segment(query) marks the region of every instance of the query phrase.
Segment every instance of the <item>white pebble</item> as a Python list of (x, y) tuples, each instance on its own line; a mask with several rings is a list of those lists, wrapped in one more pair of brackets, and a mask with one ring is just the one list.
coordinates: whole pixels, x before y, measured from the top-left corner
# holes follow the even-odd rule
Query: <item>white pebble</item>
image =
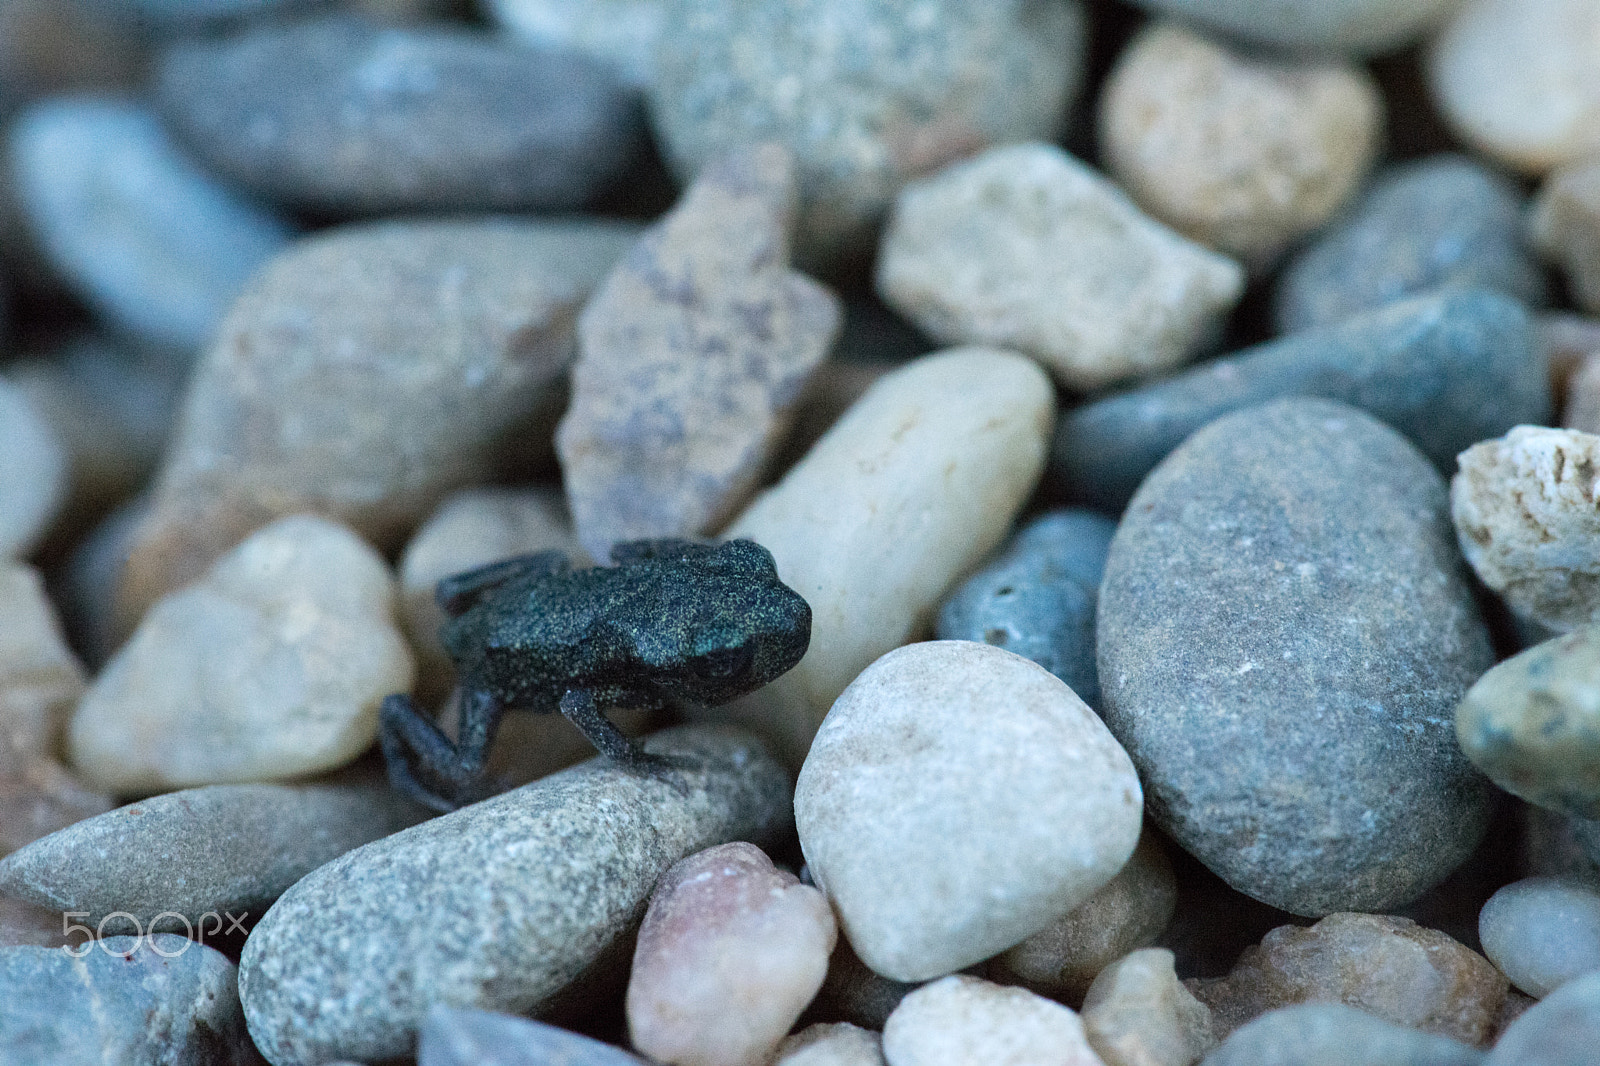
[(1480, 913), (1479, 930), (1484, 952), (1518, 989), (1540, 999), (1576, 976), (1600, 969), (1600, 892), (1594, 885), (1537, 876), (1513, 883), (1498, 890), (1485, 904)]
[(1068, 1008), (1018, 988), (1001, 986), (967, 976), (950, 976), (910, 993), (886, 1022), (883, 1040), (884, 1057), (891, 1066), (1103, 1066), (1085, 1039), (1082, 1020)]

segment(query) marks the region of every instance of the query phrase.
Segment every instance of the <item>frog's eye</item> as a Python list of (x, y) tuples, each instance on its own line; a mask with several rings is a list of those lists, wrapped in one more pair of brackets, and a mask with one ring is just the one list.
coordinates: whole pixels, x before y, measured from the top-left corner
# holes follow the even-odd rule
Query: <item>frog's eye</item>
[(692, 666), (696, 674), (707, 679), (724, 679), (736, 677), (746, 672), (753, 663), (754, 649), (749, 646), (737, 646), (737, 647), (717, 649), (693, 660)]

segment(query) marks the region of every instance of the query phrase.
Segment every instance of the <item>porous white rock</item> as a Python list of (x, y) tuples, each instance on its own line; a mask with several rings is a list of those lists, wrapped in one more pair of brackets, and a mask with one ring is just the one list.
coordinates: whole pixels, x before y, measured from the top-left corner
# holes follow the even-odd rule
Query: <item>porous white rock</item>
[(1089, 1043), (1108, 1066), (1193, 1066), (1215, 1043), (1210, 1010), (1190, 993), (1177, 979), (1172, 951), (1148, 947), (1131, 953), (1106, 967), (1092, 982), (1083, 1002), (1082, 1017)]
[(997, 985), (972, 977), (956, 975), (934, 982), (908, 995), (886, 1023), (882, 1044), (888, 1066), (1055, 1066), (1102, 1066), (1101, 1061), (1086, 1041), (1082, 1022), (1072, 1010), (1022, 989)]

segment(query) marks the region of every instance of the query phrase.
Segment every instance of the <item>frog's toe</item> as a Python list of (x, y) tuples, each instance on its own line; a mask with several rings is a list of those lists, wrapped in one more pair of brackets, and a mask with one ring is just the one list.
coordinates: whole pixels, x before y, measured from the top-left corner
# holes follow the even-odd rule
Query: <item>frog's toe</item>
[(465, 765), (455, 746), (429, 718), (425, 717), (407, 695), (395, 694), (385, 698), (380, 710), (380, 741), (391, 786), (402, 795), (433, 810), (448, 812), (485, 797), (485, 784), (480, 773)]

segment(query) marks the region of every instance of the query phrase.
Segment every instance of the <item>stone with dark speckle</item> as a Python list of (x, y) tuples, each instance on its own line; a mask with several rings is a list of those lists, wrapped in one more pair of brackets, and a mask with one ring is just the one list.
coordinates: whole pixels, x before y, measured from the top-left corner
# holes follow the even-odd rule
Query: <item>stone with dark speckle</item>
[(1136, 762), (1155, 823), (1239, 891), (1298, 915), (1386, 911), (1419, 897), (1469, 856), (1487, 827), (1492, 793), (1455, 741), (1451, 712), (1467, 686), (1494, 662), (1488, 634), (1476, 608), (1449, 522), (1444, 482), (1423, 456), (1397, 433), (1356, 409), (1324, 400), (1294, 398), (1236, 412), (1197, 432), (1154, 471), (1132, 501), (1112, 545), (1098, 612), (1098, 655), (1104, 718)]

